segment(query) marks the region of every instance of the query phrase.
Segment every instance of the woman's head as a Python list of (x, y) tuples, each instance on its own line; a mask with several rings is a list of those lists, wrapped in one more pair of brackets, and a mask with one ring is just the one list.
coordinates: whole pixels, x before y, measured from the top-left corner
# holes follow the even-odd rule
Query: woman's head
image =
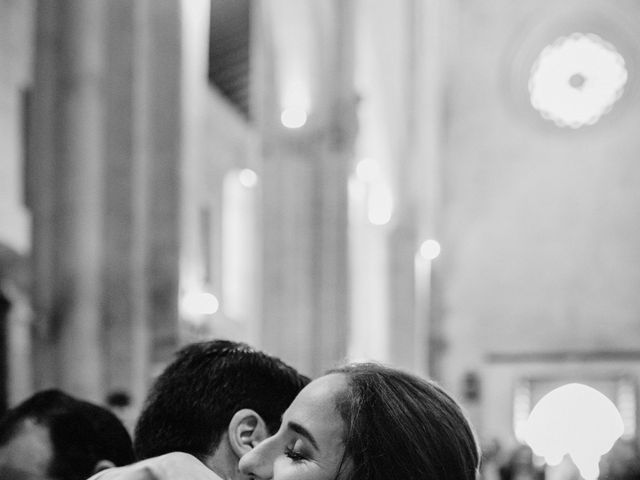
[(306, 386), (285, 413), (280, 430), (244, 457), (240, 464), (242, 471), (259, 479), (288, 480), (387, 480), (392, 479), (471, 480), (475, 478), (479, 455), (473, 434), (467, 421), (455, 401), (434, 384), (397, 370), (374, 364), (353, 364), (333, 371)]
[(283, 415), (281, 427), (275, 435), (265, 440), (240, 460), (240, 468), (242, 472), (260, 480), (272, 479), (279, 480), (333, 480), (337, 475), (344, 457), (344, 445), (342, 440), (345, 434), (345, 424), (336, 408), (337, 395), (348, 390), (347, 379), (343, 374), (330, 374), (313, 381), (301, 391)]
[(435, 384), (398, 370), (373, 364), (354, 364), (335, 370), (348, 378), (349, 388), (337, 397), (337, 408), (345, 423), (345, 457), (351, 461), (352, 469), (345, 478), (349, 480), (356, 479), (379, 480), (394, 478), (411, 479), (470, 480), (475, 479), (479, 460), (479, 450), (469, 424), (457, 403), (446, 393)]

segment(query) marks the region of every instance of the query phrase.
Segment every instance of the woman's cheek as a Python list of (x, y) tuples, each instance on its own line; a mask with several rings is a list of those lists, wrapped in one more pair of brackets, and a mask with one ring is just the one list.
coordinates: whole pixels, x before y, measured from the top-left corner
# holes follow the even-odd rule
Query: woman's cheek
[(305, 461), (293, 461), (285, 455), (281, 455), (276, 458), (273, 467), (273, 476), (272, 480), (315, 480), (317, 477), (315, 470), (318, 467), (313, 462)]
[(273, 471), (273, 480), (296, 480), (292, 475), (296, 468), (292, 464), (290, 459), (284, 455), (280, 455), (274, 460)]

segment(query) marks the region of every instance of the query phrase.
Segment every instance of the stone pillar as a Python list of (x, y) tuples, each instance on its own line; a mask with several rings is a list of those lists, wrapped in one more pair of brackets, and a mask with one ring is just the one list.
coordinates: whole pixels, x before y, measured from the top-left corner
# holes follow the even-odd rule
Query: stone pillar
[(0, 104), (0, 220), (0, 290), (8, 297), (11, 307), (1, 326), (6, 337), (5, 348), (0, 348), (0, 355), (6, 364), (5, 379), (1, 388), (6, 391), (9, 407), (32, 392), (32, 357), (30, 349), (26, 350), (22, 338), (31, 334), (30, 297), (31, 288), (30, 281), (31, 277), (27, 272), (31, 247), (31, 217), (28, 210), (28, 195), (25, 182), (25, 164), (27, 157), (27, 108), (33, 73), (32, 69), (34, 44), (35, 2), (31, 0), (7, 0), (0, 3)]
[(406, 27), (405, 49), (407, 58), (407, 74), (402, 78), (404, 115), (396, 120), (404, 126), (402, 147), (398, 148), (397, 189), (398, 198), (397, 219), (389, 244), (390, 266), (389, 277), (392, 281), (390, 292), (390, 315), (393, 326), (390, 337), (391, 362), (421, 375), (438, 376), (437, 361), (442, 347), (441, 330), (438, 314), (437, 275), (439, 258), (431, 261), (418, 255), (421, 243), (430, 238), (443, 242), (438, 236), (441, 204), (442, 123), (444, 112), (443, 101), (442, 2), (438, 0), (414, 0), (405, 4), (403, 23)]
[(43, 185), (43, 197), (34, 203), (35, 222), (41, 222), (42, 229), (36, 228), (34, 250), (36, 261), (36, 272), (41, 270), (44, 276), (36, 291), (40, 320), (47, 326), (40, 332), (55, 345), (54, 352), (43, 361), (50, 363), (44, 384), (53, 383), (70, 392), (98, 400), (102, 394), (101, 329), (102, 206), (101, 195), (103, 164), (103, 142), (104, 0), (69, 0), (57, 2), (38, 2), (37, 11), (36, 77), (34, 94), (35, 148), (31, 174), (37, 175), (37, 185)]
[(150, 358), (152, 365), (161, 366), (169, 360), (178, 344), (178, 307), (180, 232), (181, 224), (180, 211), (181, 197), (180, 187), (182, 151), (182, 44), (180, 0), (144, 0), (148, 24), (136, 62), (143, 69), (137, 82), (138, 108), (137, 144), (140, 154), (147, 156), (143, 162), (148, 187), (144, 204), (147, 221), (146, 249), (144, 274), (146, 278), (145, 297), (149, 307), (147, 315), (150, 332)]
[[(440, 238), (441, 231), (443, 143), (443, 120), (445, 116), (444, 68), (445, 18), (447, 2), (442, 0), (414, 0), (411, 4), (412, 17), (409, 21), (411, 26), (411, 59), (413, 66), (412, 85), (410, 91), (414, 100), (410, 121), (411, 146), (409, 156), (411, 160), (410, 177), (406, 181), (412, 196), (415, 230), (416, 235), (413, 256), (417, 254), (422, 242), (433, 238), (443, 245), (445, 256), (447, 248), (444, 239)], [(418, 361), (418, 372), (440, 379), (439, 360), (443, 347), (441, 318), (439, 314), (441, 302), (438, 279), (440, 257), (430, 261), (418, 256), (413, 273), (416, 280), (414, 306), (417, 331), (422, 333), (422, 351), (416, 350), (415, 354)]]
[(327, 90), (319, 94), (329, 100), (325, 127), (327, 130), (320, 157), (315, 160), (314, 195), (311, 214), (313, 222), (312, 238), (314, 247), (311, 254), (313, 265), (314, 333), (312, 338), (313, 352), (313, 373), (318, 374), (345, 361), (347, 353), (350, 318), (349, 263), (348, 239), (349, 217), (348, 179), (353, 160), (357, 130), (357, 100), (354, 85), (354, 3), (348, 0), (333, 1), (333, 16), (331, 23), (336, 29), (324, 31), (324, 39), (330, 43), (330, 51), (319, 58), (327, 58), (330, 62), (325, 72), (330, 72), (324, 80)]
[(146, 277), (148, 186), (148, 156), (143, 145), (147, 136), (144, 130), (146, 106), (146, 47), (149, 27), (148, 2), (142, 1), (133, 3), (127, 0), (113, 0), (108, 3), (107, 59), (109, 74), (105, 80), (106, 110), (105, 137), (105, 155), (108, 160), (105, 166), (104, 198), (105, 206), (103, 320), (106, 370), (105, 387), (107, 391), (124, 391), (130, 394), (136, 407), (142, 402), (148, 385), (149, 369), (149, 332), (147, 324), (148, 302)]
[(137, 30), (136, 6), (141, 2), (132, 3), (126, 0), (110, 0), (107, 6), (106, 18), (109, 26), (106, 40), (109, 75), (105, 80), (106, 111), (105, 136), (105, 155), (108, 160), (105, 166), (104, 185), (105, 218), (104, 247), (104, 301), (103, 305), (105, 361), (107, 365), (105, 383), (107, 391), (119, 390), (131, 393), (136, 341), (133, 326), (145, 318), (135, 314), (136, 305), (144, 299), (143, 295), (133, 296), (139, 281), (137, 259), (143, 257), (144, 251), (136, 241), (145, 229), (139, 229), (134, 205), (137, 195), (144, 190), (144, 182), (136, 174), (136, 166), (140, 160), (135, 151), (134, 126), (137, 118), (135, 114), (135, 61)]
[(389, 285), (390, 309), (390, 360), (394, 365), (409, 370), (417, 370), (418, 360), (414, 347), (416, 343), (415, 333), (416, 309), (415, 278), (414, 271), (415, 263), (414, 259), (416, 242), (416, 230), (411, 217), (409, 222), (405, 217), (394, 229), (390, 237), (389, 246), (389, 253), (390, 261), (388, 275), (391, 280)]
[(57, 82), (56, 78), (58, 25), (57, 2), (38, 2), (36, 8), (36, 31), (34, 83), (29, 120), (30, 139), (28, 146), (26, 173), (28, 200), (33, 219), (32, 238), (33, 290), (34, 326), (34, 388), (41, 389), (55, 385), (56, 362), (54, 358), (55, 349), (52, 340), (52, 322), (55, 248), (54, 244), (55, 208), (55, 153), (54, 144), (55, 136), (56, 100)]
[(180, 27), (179, 4), (177, 0), (144, 0), (133, 2), (126, 0), (110, 0), (107, 4), (108, 37), (108, 75), (105, 79), (106, 109), (106, 124), (104, 194), (105, 201), (104, 268), (104, 318), (106, 372), (105, 385), (110, 390), (124, 390), (131, 394), (135, 408), (139, 407), (147, 393), (154, 362), (162, 363), (169, 359), (178, 343), (177, 328), (179, 208), (180, 122)]
[[(342, 361), (346, 355), (349, 318), (348, 245), (348, 173), (355, 137), (355, 95), (353, 89), (353, 75), (352, 2), (341, 0), (322, 5), (327, 16), (309, 28), (317, 35), (316, 44), (324, 46), (322, 50), (306, 52), (307, 57), (319, 62), (315, 67), (320, 74), (314, 79), (316, 91), (308, 123), (300, 129), (288, 130), (279, 123), (279, 112), (277, 72), (265, 70), (265, 85), (273, 85), (273, 91), (263, 92), (263, 126), (264, 143), (263, 222), (263, 341), (265, 350), (281, 356), (305, 372), (314, 376)], [(277, 58), (279, 45), (275, 45), (270, 61)]]
[(104, 0), (76, 0), (59, 2), (59, 40), (56, 103), (55, 173), (56, 184), (55, 233), (53, 331), (58, 343), (57, 353), (59, 384), (67, 391), (98, 400), (102, 397), (102, 364), (101, 313), (102, 222), (103, 126), (104, 104), (103, 99), (104, 51)]
[(36, 387), (58, 386), (76, 394), (102, 401), (109, 390), (127, 390), (137, 404), (145, 396), (152, 364), (166, 361), (177, 345), (177, 320), (179, 233), (179, 170), (181, 159), (181, 24), (179, 0), (74, 0), (37, 2), (37, 42), (29, 186), (34, 219), (35, 327)]

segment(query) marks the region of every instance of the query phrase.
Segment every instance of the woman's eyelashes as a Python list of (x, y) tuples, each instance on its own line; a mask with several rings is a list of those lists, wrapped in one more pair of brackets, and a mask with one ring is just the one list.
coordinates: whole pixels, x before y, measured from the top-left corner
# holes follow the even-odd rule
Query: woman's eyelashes
[(309, 459), (309, 457), (303, 450), (297, 441), (293, 446), (288, 446), (285, 448), (284, 455), (294, 462), (299, 462), (304, 461)]

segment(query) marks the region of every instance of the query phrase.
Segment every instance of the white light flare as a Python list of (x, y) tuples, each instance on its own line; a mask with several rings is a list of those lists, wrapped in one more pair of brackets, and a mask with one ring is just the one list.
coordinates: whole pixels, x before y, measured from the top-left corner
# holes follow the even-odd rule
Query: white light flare
[(367, 216), (370, 223), (377, 226), (382, 226), (388, 224), (392, 218), (394, 206), (392, 191), (383, 177), (382, 170), (376, 161), (371, 158), (364, 158), (356, 164), (355, 173), (355, 178), (360, 187), (357, 191), (364, 192), (366, 199)]
[(375, 181), (379, 179), (381, 175), (380, 170), (378, 166), (374, 160), (370, 158), (365, 158), (358, 162), (356, 168), (356, 172), (357, 178), (361, 181), (365, 183), (370, 183)]
[(386, 184), (382, 182), (377, 182), (370, 185), (368, 199), (368, 219), (371, 224), (379, 226), (386, 225), (391, 219), (393, 211), (393, 198), (390, 190)]
[(549, 465), (559, 464), (565, 455), (569, 455), (585, 480), (596, 480), (599, 474), (599, 459), (611, 449), (616, 440), (622, 436), (624, 429), (622, 418), (616, 407), (605, 395), (590, 387), (573, 382), (553, 390), (540, 400), (532, 411), (525, 428), (525, 440), (537, 455), (542, 456)]
[(441, 247), (438, 241), (432, 239), (428, 239), (423, 242), (420, 247), (420, 254), (424, 259), (429, 261), (433, 260), (439, 256), (441, 252)]
[(214, 294), (207, 292), (201, 292), (193, 291), (185, 294), (182, 299), (182, 310), (187, 316), (196, 317), (204, 315), (213, 315), (219, 310), (219, 301)]
[(552, 44), (545, 47), (532, 67), (529, 83), (530, 100), (533, 107), (546, 119), (553, 121), (557, 126), (575, 128), (594, 124), (613, 107), (614, 103), (622, 96), (628, 75), (624, 59), (613, 46), (594, 34), (575, 33), (567, 37), (561, 37)]
[(283, 110), (281, 114), (281, 123), (286, 127), (290, 129), (296, 129), (301, 127), (305, 125), (307, 121), (307, 112), (301, 108), (297, 107), (290, 107)]
[(310, 107), (310, 94), (307, 85), (301, 81), (289, 80), (285, 82), (285, 89), (283, 94), (281, 115), (280, 119), (282, 124), (287, 128), (294, 129), (300, 128), (306, 124)]
[(241, 185), (246, 188), (252, 188), (256, 186), (258, 181), (258, 177), (255, 171), (248, 169), (243, 169), (238, 172), (238, 180)]

